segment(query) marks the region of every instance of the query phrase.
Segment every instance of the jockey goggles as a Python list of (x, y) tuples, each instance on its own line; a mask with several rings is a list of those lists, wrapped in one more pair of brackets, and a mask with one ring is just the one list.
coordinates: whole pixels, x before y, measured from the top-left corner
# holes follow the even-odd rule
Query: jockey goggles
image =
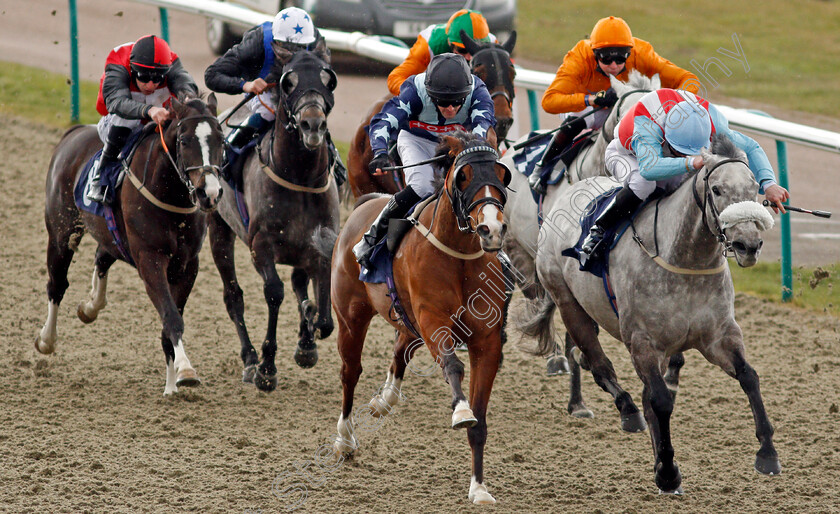
[(618, 49), (614, 48), (606, 48), (594, 50), (594, 54), (597, 60), (608, 65), (613, 63), (620, 64), (625, 63), (630, 54), (630, 50), (623, 48)]
[(456, 106), (461, 107), (465, 102), (466, 98), (460, 98), (455, 100), (441, 99), (433, 99), (434, 105), (445, 108)]
[(154, 70), (140, 69), (134, 68), (134, 75), (137, 81), (143, 83), (153, 82), (159, 84), (163, 82), (165, 77), (165, 70)]

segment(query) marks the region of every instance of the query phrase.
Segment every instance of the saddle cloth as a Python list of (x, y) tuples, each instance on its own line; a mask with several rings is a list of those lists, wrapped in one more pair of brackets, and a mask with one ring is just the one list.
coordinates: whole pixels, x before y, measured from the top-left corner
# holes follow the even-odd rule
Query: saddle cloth
[[(100, 184), (107, 187), (106, 193), (109, 204), (114, 198), (121, 185), (125, 175), (124, 170), (124, 161), (131, 154), (134, 147), (141, 138), (144, 130), (136, 130), (130, 135), (121, 151), (118, 159), (113, 163), (100, 170)], [(106, 216), (103, 204), (89, 200), (87, 196), (94, 162), (101, 156), (102, 151), (100, 148), (85, 165), (78, 177), (74, 190), (74, 200), (79, 209), (101, 217)]]

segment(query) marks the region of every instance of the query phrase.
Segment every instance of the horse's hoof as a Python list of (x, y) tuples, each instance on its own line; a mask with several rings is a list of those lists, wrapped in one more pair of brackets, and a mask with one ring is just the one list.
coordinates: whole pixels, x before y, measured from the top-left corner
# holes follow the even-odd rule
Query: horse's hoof
[(317, 348), (305, 349), (298, 347), (294, 355), (294, 359), (298, 366), (305, 369), (314, 367), (318, 360), (318, 353)]
[(781, 467), (780, 462), (777, 456), (768, 457), (764, 457), (760, 455), (757, 455), (755, 463), (755, 469), (759, 472), (766, 475), (779, 475), (781, 472)]
[(471, 428), (477, 424), (477, 419), (470, 408), (465, 408), (453, 412), (452, 419), (452, 429)]
[(77, 309), (77, 316), (83, 323), (87, 324), (91, 323), (97, 319), (98, 312), (91, 316), (89, 316), (85, 313), (84, 306), (85, 302), (79, 302)]
[(472, 479), (468, 498), (475, 504), (480, 504), (484, 505), (495, 504), (496, 502), (495, 498), (489, 493), (485, 484), (476, 482)]
[(660, 489), (659, 492), (660, 495), (669, 495), (680, 496), (684, 494), (683, 488), (679, 485), (676, 489), (672, 490), (664, 490)]
[(570, 405), (569, 410), (570, 415), (577, 418), (594, 418), (594, 413), (583, 405), (572, 407)]
[(278, 383), (277, 374), (268, 375), (264, 375), (259, 369), (257, 369), (254, 377), (253, 382), (258, 389), (265, 392), (271, 392), (276, 389)]
[(337, 453), (345, 457), (351, 457), (354, 453), (358, 446), (357, 442), (354, 437), (350, 442), (337, 435), (334, 444), (334, 448)]
[(200, 385), (201, 381), (198, 376), (194, 369), (189, 368), (180, 371), (177, 375), (175, 384), (177, 388), (182, 387), (195, 387)]
[(549, 357), (546, 364), (547, 368), (546, 373), (549, 376), (555, 376), (569, 374), (570, 370), (567, 358), (561, 355), (554, 355)]
[(679, 467), (675, 461), (673, 464), (673, 469), (666, 473), (663, 469), (662, 463), (658, 462), (655, 467), (655, 482), (661, 494), (673, 494), (678, 495), (682, 494), (681, 481), (681, 474), (679, 470)]
[(34, 344), (36, 350), (41, 354), (48, 355), (54, 352), (55, 348), (55, 344), (50, 344), (44, 341), (39, 334), (36, 337)]
[(246, 366), (243, 371), (242, 382), (247, 383), (254, 384), (254, 379), (256, 372), (256, 364), (251, 364), (253, 365)]
[(621, 416), (621, 427), (623, 431), (630, 433), (642, 432), (646, 430), (647, 426), (643, 416), (639, 410), (634, 413)]

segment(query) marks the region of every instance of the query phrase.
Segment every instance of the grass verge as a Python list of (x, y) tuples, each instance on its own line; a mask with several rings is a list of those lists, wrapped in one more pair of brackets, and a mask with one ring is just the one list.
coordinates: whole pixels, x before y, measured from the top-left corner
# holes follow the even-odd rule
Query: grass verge
[[(802, 267), (794, 268), (792, 277), (793, 293), (792, 304), (807, 309), (840, 317), (840, 296), (837, 289), (840, 288), (840, 263), (814, 268)], [(781, 281), (781, 262), (764, 263), (760, 262), (756, 266), (749, 268), (740, 268), (730, 261), (733, 280), (736, 291), (747, 293), (781, 303), (782, 288)]]

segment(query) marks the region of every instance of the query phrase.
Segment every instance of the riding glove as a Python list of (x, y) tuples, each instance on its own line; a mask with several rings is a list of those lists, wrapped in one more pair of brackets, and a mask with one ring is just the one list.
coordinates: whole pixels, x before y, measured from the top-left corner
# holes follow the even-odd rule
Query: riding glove
[(383, 152), (378, 154), (373, 158), (369, 164), (368, 169), (370, 174), (375, 174), (377, 169), (380, 169), (388, 167), (395, 166), (393, 161), (388, 154)]
[(595, 105), (600, 107), (604, 107), (608, 108), (613, 106), (617, 102), (618, 98), (616, 93), (613, 89), (609, 89), (600, 91), (595, 95), (591, 103)]

